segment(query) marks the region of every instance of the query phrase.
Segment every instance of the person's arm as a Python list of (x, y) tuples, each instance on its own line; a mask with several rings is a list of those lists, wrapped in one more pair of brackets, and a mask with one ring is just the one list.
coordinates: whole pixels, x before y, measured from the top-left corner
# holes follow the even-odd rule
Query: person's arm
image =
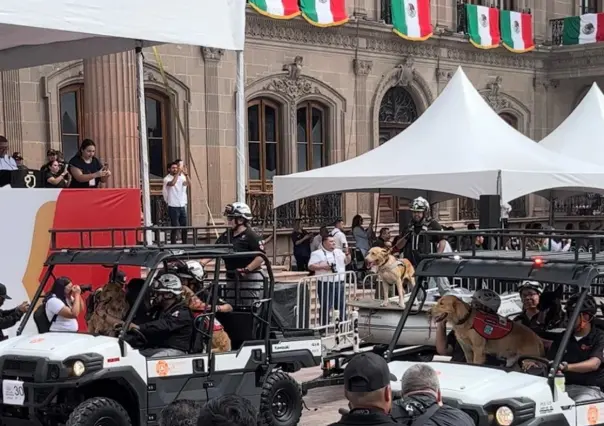
[[(263, 243), (259, 236), (254, 233), (253, 237), (250, 241), (250, 245), (251, 251), (262, 252), (264, 253), (264, 248)], [(254, 271), (260, 268), (264, 262), (262, 256), (257, 256), (244, 268), (244, 272)]]
[(47, 301), (48, 310), (50, 311), (52, 315), (56, 315), (68, 319), (77, 319), (83, 308), (83, 302), (81, 296), (80, 290), (78, 286), (74, 286), (74, 302), (72, 307), (67, 306), (59, 299), (55, 297), (52, 298)]
[(178, 173), (171, 177), (170, 175), (166, 177), (164, 181), (166, 186), (170, 186), (170, 187), (174, 186), (178, 182), (179, 176), (179, 174)]
[(0, 330), (4, 330), (10, 328), (16, 324), (22, 317), (24, 313), (27, 309), (29, 304), (27, 302), (23, 302), (22, 304), (15, 308), (10, 310), (0, 310)]
[(351, 261), (351, 255), (349, 250), (346, 250), (348, 251), (341, 253), (344, 255), (344, 259), (345, 265), (348, 265)]
[(190, 180), (187, 172), (187, 168), (183, 166), (181, 170), (181, 172), (184, 178), (183, 182), (183, 186), (190, 186)]
[(308, 264), (308, 268), (310, 271), (331, 270), (331, 268), (326, 260), (323, 260), (323, 257), (321, 255), (320, 250), (312, 251)]
[(85, 183), (97, 178), (101, 178), (101, 172), (99, 171), (96, 172), (91, 174), (84, 174), (81, 169), (75, 166), (70, 164), (69, 166), (69, 170), (73, 178), (77, 181), (81, 183)]
[(604, 360), (604, 339), (602, 336), (593, 346), (588, 359), (584, 361), (577, 363), (572, 363), (566, 364), (566, 367), (560, 369), (564, 372), (578, 373), (581, 374), (590, 373), (598, 370)]

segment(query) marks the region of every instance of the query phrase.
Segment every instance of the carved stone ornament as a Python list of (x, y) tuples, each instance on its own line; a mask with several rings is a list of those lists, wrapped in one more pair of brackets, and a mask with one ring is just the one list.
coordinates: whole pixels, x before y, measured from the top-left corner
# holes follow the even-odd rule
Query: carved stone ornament
[(408, 87), (414, 79), (414, 74), (415, 72), (413, 68), (414, 61), (411, 57), (407, 57), (397, 66), (396, 86)]
[(282, 78), (277, 78), (269, 82), (264, 88), (264, 90), (277, 92), (285, 97), (290, 102), (294, 104), (302, 97), (314, 93), (318, 94), (319, 92), (318, 88), (313, 87), (312, 83), (303, 77), (299, 77), (294, 80), (287, 75)]
[(435, 71), (437, 79), (437, 81), (442, 82), (447, 82), (452, 78), (454, 74), (454, 70), (450, 69), (441, 68), (437, 68)]
[(153, 72), (149, 71), (145, 72), (145, 78), (143, 78), (147, 81), (151, 81), (153, 82), (157, 81), (157, 77), (155, 76)]
[(369, 60), (355, 59), (353, 59), (353, 67), (354, 71), (357, 76), (366, 76), (371, 73), (373, 65), (373, 62)]
[(482, 94), (483, 97), (496, 112), (509, 107), (508, 101), (500, 95), (500, 91), (502, 80), (502, 76), (496, 76), (494, 80), (487, 84), (487, 91)]
[(219, 61), (222, 57), (224, 54), (224, 49), (212, 48), (207, 47), (203, 47), (201, 48), (204, 61)]
[(286, 71), (288, 79), (293, 80), (298, 80), (302, 73), (303, 57), (301, 56), (296, 56), (293, 63), (284, 64), (281, 70)]
[(551, 88), (556, 89), (559, 85), (560, 81), (555, 79), (551, 79), (541, 76), (534, 78), (534, 87), (535, 89), (539, 89), (543, 88), (543, 89), (547, 90)]

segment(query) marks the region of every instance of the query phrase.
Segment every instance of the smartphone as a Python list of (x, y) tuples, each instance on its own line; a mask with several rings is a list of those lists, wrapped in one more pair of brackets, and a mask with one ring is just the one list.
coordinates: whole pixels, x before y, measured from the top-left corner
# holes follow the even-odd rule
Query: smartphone
[(109, 166), (108, 167), (108, 163), (104, 163), (102, 170), (108, 170)]

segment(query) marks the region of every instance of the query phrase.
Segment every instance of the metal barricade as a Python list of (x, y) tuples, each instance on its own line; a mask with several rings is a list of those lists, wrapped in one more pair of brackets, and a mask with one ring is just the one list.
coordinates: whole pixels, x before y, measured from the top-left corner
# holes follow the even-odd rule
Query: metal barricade
[(357, 283), (357, 274), (351, 270), (347, 272), (305, 277), (298, 282), (297, 291), (297, 297), (295, 309), (295, 322), (299, 327), (316, 329), (321, 331), (324, 347), (329, 350), (346, 348), (353, 346), (354, 318), (358, 318), (348, 302), (359, 298), (360, 292)]

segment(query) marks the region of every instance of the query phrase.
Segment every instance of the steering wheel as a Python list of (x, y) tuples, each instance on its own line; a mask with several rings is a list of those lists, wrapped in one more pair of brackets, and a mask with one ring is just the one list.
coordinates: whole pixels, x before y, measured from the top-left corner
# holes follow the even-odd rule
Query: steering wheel
[[(148, 343), (147, 339), (143, 333), (137, 328), (132, 328), (127, 331), (127, 332), (139, 339), (142, 344), (145, 345)], [(115, 325), (114, 329), (119, 333), (123, 328), (123, 323), (120, 323)]]
[[(537, 371), (542, 377), (547, 377), (550, 368), (552, 364), (551, 360), (545, 358), (533, 356), (520, 356), (516, 364), (524, 371), (530, 374), (529, 369), (536, 373)], [(523, 365), (524, 361), (530, 361), (539, 364), (538, 366), (525, 368)]]

